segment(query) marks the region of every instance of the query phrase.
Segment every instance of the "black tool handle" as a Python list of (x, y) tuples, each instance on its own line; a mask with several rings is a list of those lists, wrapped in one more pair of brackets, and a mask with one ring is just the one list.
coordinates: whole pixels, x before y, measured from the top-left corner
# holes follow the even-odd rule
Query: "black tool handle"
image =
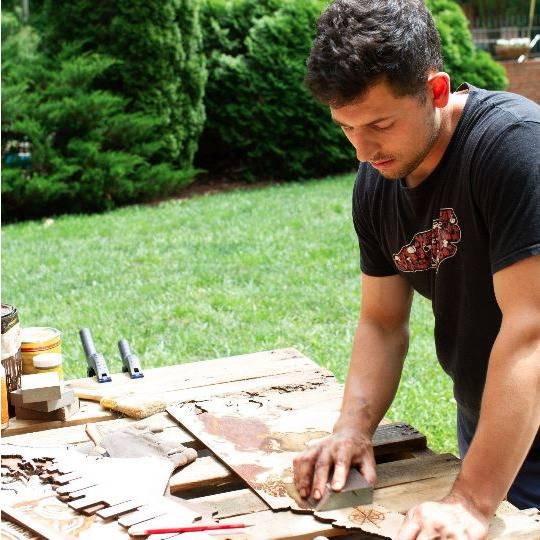
[(130, 373), (132, 379), (145, 377), (142, 372), (139, 359), (131, 350), (128, 342), (125, 338), (118, 341), (118, 346), (123, 365), (122, 371), (126, 373)]
[(119, 350), (122, 360), (124, 360), (128, 358), (132, 355), (132, 352), (129, 344), (127, 340), (126, 339), (122, 339), (118, 341), (118, 346)]
[(82, 344), (85, 354), (87, 358), (91, 357), (97, 353), (91, 332), (88, 328), (82, 328), (79, 332)]
[(111, 382), (111, 380), (105, 360), (102, 354), (97, 352), (90, 330), (87, 328), (82, 328), (79, 332), (84, 351), (86, 355), (88, 367), (87, 368), (87, 374), (89, 377), (96, 376), (98, 382), (102, 383), (107, 382)]

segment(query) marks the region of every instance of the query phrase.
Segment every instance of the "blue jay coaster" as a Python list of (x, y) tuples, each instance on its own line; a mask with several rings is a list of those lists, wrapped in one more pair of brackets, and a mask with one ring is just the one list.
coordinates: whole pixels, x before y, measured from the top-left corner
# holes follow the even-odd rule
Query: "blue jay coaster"
[(357, 469), (351, 467), (344, 487), (339, 491), (334, 491), (331, 486), (330, 482), (326, 483), (325, 489), (320, 500), (317, 501), (311, 497), (308, 500), (309, 504), (313, 507), (315, 511), (329, 511), (338, 509), (370, 504), (373, 502), (373, 488), (360, 473)]

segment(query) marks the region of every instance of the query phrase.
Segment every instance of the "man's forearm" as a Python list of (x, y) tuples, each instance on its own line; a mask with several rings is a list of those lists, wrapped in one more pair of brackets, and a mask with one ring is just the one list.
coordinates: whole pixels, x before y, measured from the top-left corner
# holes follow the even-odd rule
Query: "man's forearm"
[(505, 496), (525, 458), (539, 427), (540, 419), (540, 339), (537, 328), (526, 328), (507, 327), (503, 324), (492, 351), (482, 403), (480, 418), (477, 430), (452, 491), (473, 501), (477, 507), (484, 515), (491, 516), (499, 503)]
[(397, 390), (408, 346), (408, 329), (406, 325), (395, 328), (385, 328), (378, 324), (365, 320), (360, 320), (355, 336), (348, 375), (346, 381), (341, 413), (333, 432), (347, 428), (357, 429), (371, 436), (392, 402)]

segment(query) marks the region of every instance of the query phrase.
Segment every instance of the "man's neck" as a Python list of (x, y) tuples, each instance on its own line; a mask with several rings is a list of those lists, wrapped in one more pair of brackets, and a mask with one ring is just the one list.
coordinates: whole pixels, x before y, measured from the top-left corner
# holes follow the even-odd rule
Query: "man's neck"
[(414, 188), (423, 182), (436, 168), (443, 156), (448, 146), (456, 128), (468, 97), (468, 92), (451, 93), (447, 106), (440, 110), (441, 115), (439, 132), (436, 140), (432, 148), (417, 168), (404, 179), (408, 188)]

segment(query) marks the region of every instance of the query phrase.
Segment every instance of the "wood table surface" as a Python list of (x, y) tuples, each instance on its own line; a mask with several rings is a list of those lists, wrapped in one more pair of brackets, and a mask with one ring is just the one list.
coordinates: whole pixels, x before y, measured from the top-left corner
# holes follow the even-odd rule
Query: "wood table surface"
[[(315, 410), (336, 414), (340, 408), (344, 388), (332, 374), (295, 349), (288, 348), (218, 359), (187, 363), (146, 370), (144, 379), (132, 380), (125, 374), (114, 374), (112, 383), (98, 384), (94, 377), (67, 381), (78, 395), (85, 395), (79, 412), (66, 422), (51, 422), (10, 420), (10, 427), (2, 433), (3, 452), (11, 446), (56, 446), (65, 444), (83, 448), (91, 445), (84, 428), (86, 423), (98, 422), (104, 430), (115, 430), (136, 421), (101, 408), (97, 399), (107, 395), (138, 394), (148, 396), (157, 395), (168, 403), (174, 404), (223, 396), (232, 398), (261, 397), (270, 399), (277, 406), (291, 410)], [(165, 437), (196, 449), (199, 456), (196, 461), (175, 473), (170, 480), (171, 493), (216, 510), (219, 518), (225, 521), (253, 523), (245, 538), (280, 539), (284, 538), (307, 539), (321, 535), (330, 537), (347, 535), (352, 538), (376, 538), (366, 533), (353, 533), (316, 519), (313, 515), (286, 511), (274, 512), (229, 468), (167, 413), (163, 411), (143, 421), (162, 428)], [(460, 463), (457, 458), (448, 454), (439, 455), (429, 450), (424, 437), (411, 427), (384, 419), (374, 439), (378, 465), (378, 483), (375, 490), (375, 502), (402, 513), (422, 501), (439, 499), (448, 492), (459, 470)], [(540, 538), (540, 515), (532, 511), (519, 511), (505, 502), (492, 524), (489, 538)]]

